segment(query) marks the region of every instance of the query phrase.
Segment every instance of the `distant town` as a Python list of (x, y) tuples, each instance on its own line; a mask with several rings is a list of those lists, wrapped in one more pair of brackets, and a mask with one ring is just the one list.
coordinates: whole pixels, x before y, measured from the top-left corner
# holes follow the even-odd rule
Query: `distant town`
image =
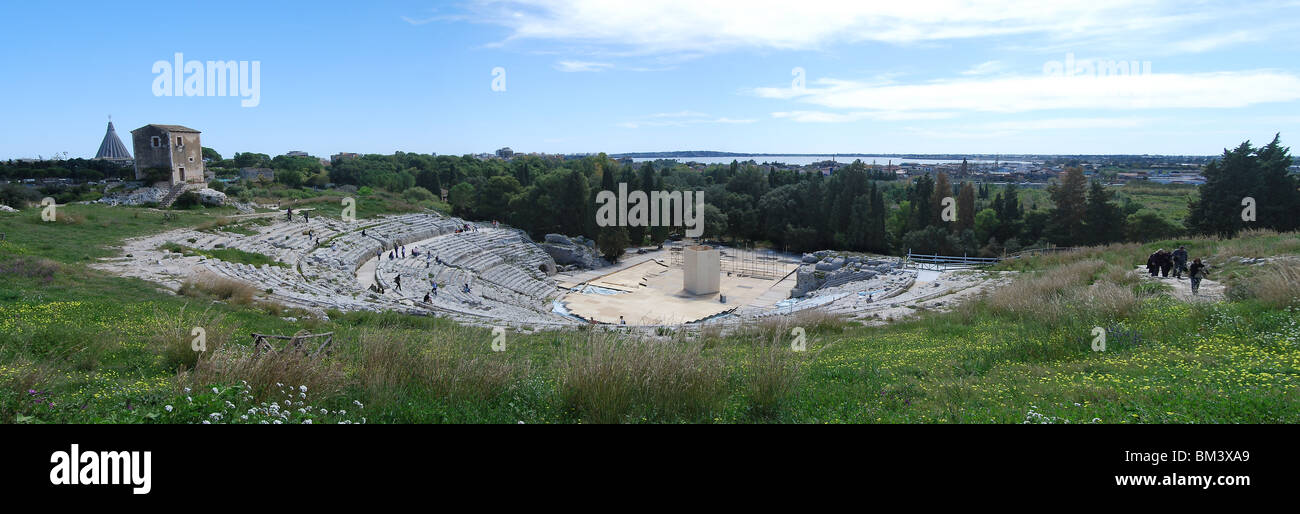
[[(951, 179), (993, 184), (1016, 184), (1024, 188), (1043, 188), (1071, 167), (1081, 168), (1085, 176), (1106, 185), (1120, 185), (1135, 181), (1163, 184), (1204, 185), (1203, 167), (1217, 156), (1199, 155), (930, 154), (848, 153), (839, 154), (745, 153), (711, 151), (668, 151), (607, 154), (609, 158), (626, 165), (650, 161), (660, 167), (681, 166), (703, 173), (710, 166), (734, 163), (776, 171), (830, 175), (847, 165), (860, 160), (874, 177), (902, 179), (944, 173)], [(145, 184), (140, 163), (120, 140), (111, 121), (95, 155), (91, 159), (69, 158), (69, 152), (47, 156), (13, 159), (0, 163), (0, 184), (14, 184), (54, 191), (73, 186), (101, 186), (104, 193), (118, 186), (137, 186)], [(188, 176), (178, 176), (167, 182), (179, 190), (190, 184), (191, 189), (212, 182), (226, 184), (251, 180), (274, 181), (277, 168), (282, 171), (291, 168), (299, 172), (323, 171), (337, 163), (360, 158), (362, 153), (341, 151), (323, 158), (301, 150), (289, 150), (274, 158), (265, 154), (236, 153), (234, 159), (224, 159), (214, 149), (203, 147), (187, 156), (193, 164)], [(517, 152), (506, 146), (495, 151), (460, 156), (485, 161), (513, 161), (523, 158), (557, 161), (575, 160), (600, 155), (596, 153), (573, 153)], [(326, 172), (321, 179), (303, 185), (326, 188), (335, 186)], [(134, 143), (137, 156), (150, 145), (138, 141)], [(1300, 173), (1300, 163), (1289, 166), (1292, 173)], [(175, 166), (171, 172), (185, 174), (184, 166)], [(170, 125), (187, 134), (194, 129)], [(161, 164), (154, 159), (146, 163), (146, 168)]]

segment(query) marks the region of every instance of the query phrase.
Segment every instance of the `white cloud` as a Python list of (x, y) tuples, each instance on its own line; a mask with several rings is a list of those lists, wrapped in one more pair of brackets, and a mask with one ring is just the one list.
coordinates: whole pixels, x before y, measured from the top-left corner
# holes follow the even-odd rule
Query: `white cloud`
[(1001, 62), (996, 60), (984, 62), (960, 73), (963, 75), (985, 75), (999, 71), (1005, 68), (1005, 65)]
[(829, 109), (886, 113), (975, 112), (1024, 112), (1057, 109), (1090, 109), (1094, 110), (1236, 108), (1265, 103), (1300, 100), (1300, 76), (1273, 70), (1231, 72), (1146, 74), (1129, 76), (1063, 76), (1041, 75), (946, 80), (909, 84), (890, 84), (864, 83), (842, 80), (818, 79), (805, 89), (779, 88), (755, 88), (752, 93), (764, 98), (792, 100)]
[(555, 68), (564, 72), (592, 72), (599, 71), (613, 67), (612, 63), (581, 61), (559, 61)]
[(1199, 53), (1237, 44), (1261, 41), (1267, 38), (1270, 31), (1262, 28), (1258, 28), (1248, 31), (1242, 30), (1216, 34), (1211, 34), (1183, 40), (1171, 43), (1170, 48), (1175, 51), (1185, 53)]
[(844, 113), (839, 113), (820, 111), (799, 110), (795, 111), (773, 112), (772, 116), (776, 118), (790, 119), (797, 122), (808, 123), (840, 123), (864, 120), (889, 121), (914, 120), (931, 120), (951, 118), (957, 114), (949, 112), (908, 112), (886, 111), (860, 111)]
[(614, 54), (703, 54), (740, 49), (819, 49), (835, 43), (871, 41), (895, 44), (1032, 34), (1050, 40), (1123, 41), (1160, 34), (1171, 34), (1186, 27), (1242, 14), (1231, 5), (1197, 4), (1198, 13), (1188, 14), (1186, 3), (1176, 0), (1092, 0), (1088, 2), (1047, 2), (1035, 0), (872, 2), (856, 0), (801, 2), (782, 0), (661, 0), (646, 2), (609, 2), (605, 0), (473, 0), (467, 8), (473, 21), (503, 26), (511, 32), (505, 41), (530, 40), (558, 42), (568, 45), (588, 45), (588, 52)]

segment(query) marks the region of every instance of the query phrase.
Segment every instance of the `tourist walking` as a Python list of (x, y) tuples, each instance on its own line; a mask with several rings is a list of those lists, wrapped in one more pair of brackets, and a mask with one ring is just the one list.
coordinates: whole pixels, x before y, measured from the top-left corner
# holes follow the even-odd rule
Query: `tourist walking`
[(1147, 272), (1150, 273), (1153, 277), (1160, 273), (1160, 254), (1166, 250), (1164, 249), (1160, 249), (1147, 257)]
[(1162, 251), (1161, 253), (1160, 266), (1162, 278), (1167, 278), (1173, 265), (1173, 260), (1169, 252)]
[(1200, 258), (1198, 258), (1193, 260), (1193, 264), (1189, 267), (1189, 275), (1191, 284), (1191, 288), (1193, 295), (1198, 295), (1200, 283), (1207, 275), (1207, 266), (1203, 265)]
[(1182, 274), (1187, 270), (1188, 253), (1185, 246), (1180, 246), (1172, 253), (1173, 263), (1173, 274), (1174, 278), (1182, 278)]

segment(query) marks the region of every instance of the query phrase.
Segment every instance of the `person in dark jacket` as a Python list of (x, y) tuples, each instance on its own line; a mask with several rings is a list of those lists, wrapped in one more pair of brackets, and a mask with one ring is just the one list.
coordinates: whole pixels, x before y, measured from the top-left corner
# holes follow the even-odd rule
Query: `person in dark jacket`
[(1198, 295), (1199, 286), (1203, 278), (1207, 277), (1207, 266), (1204, 265), (1198, 257), (1189, 268), (1189, 275), (1191, 284), (1191, 288), (1193, 295)]
[(1183, 273), (1187, 270), (1188, 253), (1185, 246), (1181, 246), (1172, 253), (1173, 265), (1173, 276), (1176, 278), (1182, 278)]
[(1173, 266), (1173, 259), (1170, 253), (1162, 250), (1161, 254), (1160, 265), (1161, 275), (1163, 278), (1167, 278)]
[(1162, 249), (1155, 252), (1149, 256), (1146, 264), (1149, 274), (1154, 277), (1158, 274), (1160, 259), (1160, 254), (1164, 251)]

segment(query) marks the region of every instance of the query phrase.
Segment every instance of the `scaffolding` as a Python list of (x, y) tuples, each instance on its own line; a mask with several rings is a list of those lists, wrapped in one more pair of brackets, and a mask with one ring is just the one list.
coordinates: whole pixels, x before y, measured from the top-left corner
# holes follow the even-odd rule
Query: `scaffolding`
[[(769, 249), (741, 248), (717, 246), (720, 251), (720, 271), (730, 276), (746, 277), (773, 280), (782, 279), (789, 271), (779, 254)], [(690, 240), (681, 245), (670, 248), (670, 267), (681, 269), (684, 265), (682, 254), (683, 249), (696, 244)]]

